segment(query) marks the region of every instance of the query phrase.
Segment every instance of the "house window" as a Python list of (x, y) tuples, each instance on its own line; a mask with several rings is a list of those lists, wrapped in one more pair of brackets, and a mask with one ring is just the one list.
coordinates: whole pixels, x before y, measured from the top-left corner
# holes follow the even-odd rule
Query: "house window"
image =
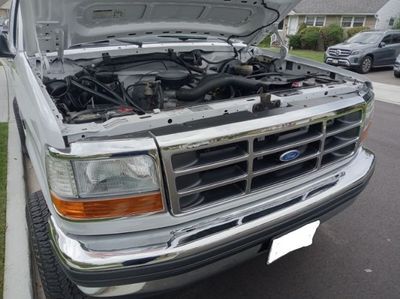
[(364, 26), (365, 22), (365, 17), (363, 16), (353, 16), (355, 17), (349, 16), (344, 16), (343, 18), (342, 16), (341, 26), (346, 28), (353, 27), (360, 27)]
[(353, 20), (353, 27), (360, 27), (364, 26), (365, 18), (366, 17), (354, 17)]
[(306, 16), (305, 19), (305, 23), (308, 27), (309, 26), (321, 27), (325, 25), (325, 16)]
[(391, 17), (389, 21), (389, 26), (392, 27), (394, 25), (395, 19), (396, 18)]
[(278, 30), (283, 30), (284, 26), (284, 20), (282, 20), (278, 25)]

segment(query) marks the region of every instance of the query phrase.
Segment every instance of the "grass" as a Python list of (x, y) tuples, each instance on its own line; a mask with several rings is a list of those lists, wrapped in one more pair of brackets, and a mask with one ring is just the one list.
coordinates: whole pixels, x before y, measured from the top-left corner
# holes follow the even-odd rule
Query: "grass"
[(318, 62), (324, 62), (324, 52), (322, 51), (303, 50), (302, 50), (293, 50), (289, 52), (291, 55), (309, 59), (314, 60)]
[(7, 149), (8, 131), (8, 127), (6, 123), (0, 123), (0, 297), (2, 297), (3, 291), (3, 282), (4, 260), (5, 241), (6, 219), (6, 210), (7, 176)]
[[(318, 62), (324, 62), (324, 53), (323, 51), (303, 50), (292, 50), (288, 52), (291, 55), (309, 59), (314, 60)], [(279, 49), (277, 48), (268, 48), (268, 50), (275, 51), (279, 51)]]

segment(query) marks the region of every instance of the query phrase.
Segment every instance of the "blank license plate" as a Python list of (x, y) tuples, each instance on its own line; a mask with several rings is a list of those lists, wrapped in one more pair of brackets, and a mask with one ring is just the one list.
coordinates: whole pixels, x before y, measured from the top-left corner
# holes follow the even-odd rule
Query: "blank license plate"
[(336, 59), (333, 59), (332, 62), (333, 64), (337, 64), (340, 62)]
[(320, 224), (320, 221), (318, 220), (302, 227), (289, 233), (274, 239), (273, 239), (271, 247), (268, 258), (267, 264), (270, 264), (280, 258), (289, 253), (298, 249), (312, 245), (314, 234), (315, 236), (316, 231)]

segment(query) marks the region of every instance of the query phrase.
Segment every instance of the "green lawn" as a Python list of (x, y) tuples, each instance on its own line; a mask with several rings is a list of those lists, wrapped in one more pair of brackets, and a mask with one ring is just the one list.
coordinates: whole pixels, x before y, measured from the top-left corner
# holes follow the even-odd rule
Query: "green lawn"
[(320, 62), (324, 62), (324, 52), (320, 51), (304, 50), (293, 50), (289, 52), (290, 54), (291, 55), (309, 59), (314, 60)]
[[(323, 62), (324, 60), (324, 52), (322, 51), (302, 50), (292, 50), (288, 52), (291, 55), (309, 59), (314, 60), (318, 62)], [(280, 50), (277, 48), (267, 48), (268, 50), (277, 52)]]
[(7, 180), (7, 147), (8, 127), (6, 123), (0, 123), (0, 298), (2, 297), (3, 291), (3, 280), (4, 258), (5, 240), (6, 218), (6, 196), (7, 190), (6, 186)]

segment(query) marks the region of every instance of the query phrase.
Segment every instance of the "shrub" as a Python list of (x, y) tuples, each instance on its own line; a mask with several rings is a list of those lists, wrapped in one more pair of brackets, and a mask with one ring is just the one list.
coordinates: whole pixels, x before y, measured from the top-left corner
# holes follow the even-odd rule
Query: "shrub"
[(320, 38), (320, 29), (316, 27), (307, 27), (300, 33), (301, 41), (302, 48), (305, 49), (317, 50)]
[(296, 34), (288, 37), (289, 39), (289, 48), (297, 49), (301, 49), (302, 45), (301, 42), (301, 38), (300, 34)]
[(269, 35), (258, 45), (261, 47), (267, 48), (271, 47), (271, 35)]
[(395, 22), (393, 26), (393, 29), (400, 29), (400, 16)]
[(342, 27), (340, 25), (336, 24), (331, 24), (331, 25), (321, 28), (320, 32), (322, 41), (322, 46), (323, 50), (327, 49), (330, 46), (340, 43), (344, 40), (344, 31)]
[(360, 32), (364, 31), (369, 30), (369, 27), (353, 27), (355, 28), (351, 28), (346, 31), (347, 38), (349, 38)]
[(308, 26), (304, 23), (301, 23), (298, 29), (297, 34), (301, 34), (307, 27)]

